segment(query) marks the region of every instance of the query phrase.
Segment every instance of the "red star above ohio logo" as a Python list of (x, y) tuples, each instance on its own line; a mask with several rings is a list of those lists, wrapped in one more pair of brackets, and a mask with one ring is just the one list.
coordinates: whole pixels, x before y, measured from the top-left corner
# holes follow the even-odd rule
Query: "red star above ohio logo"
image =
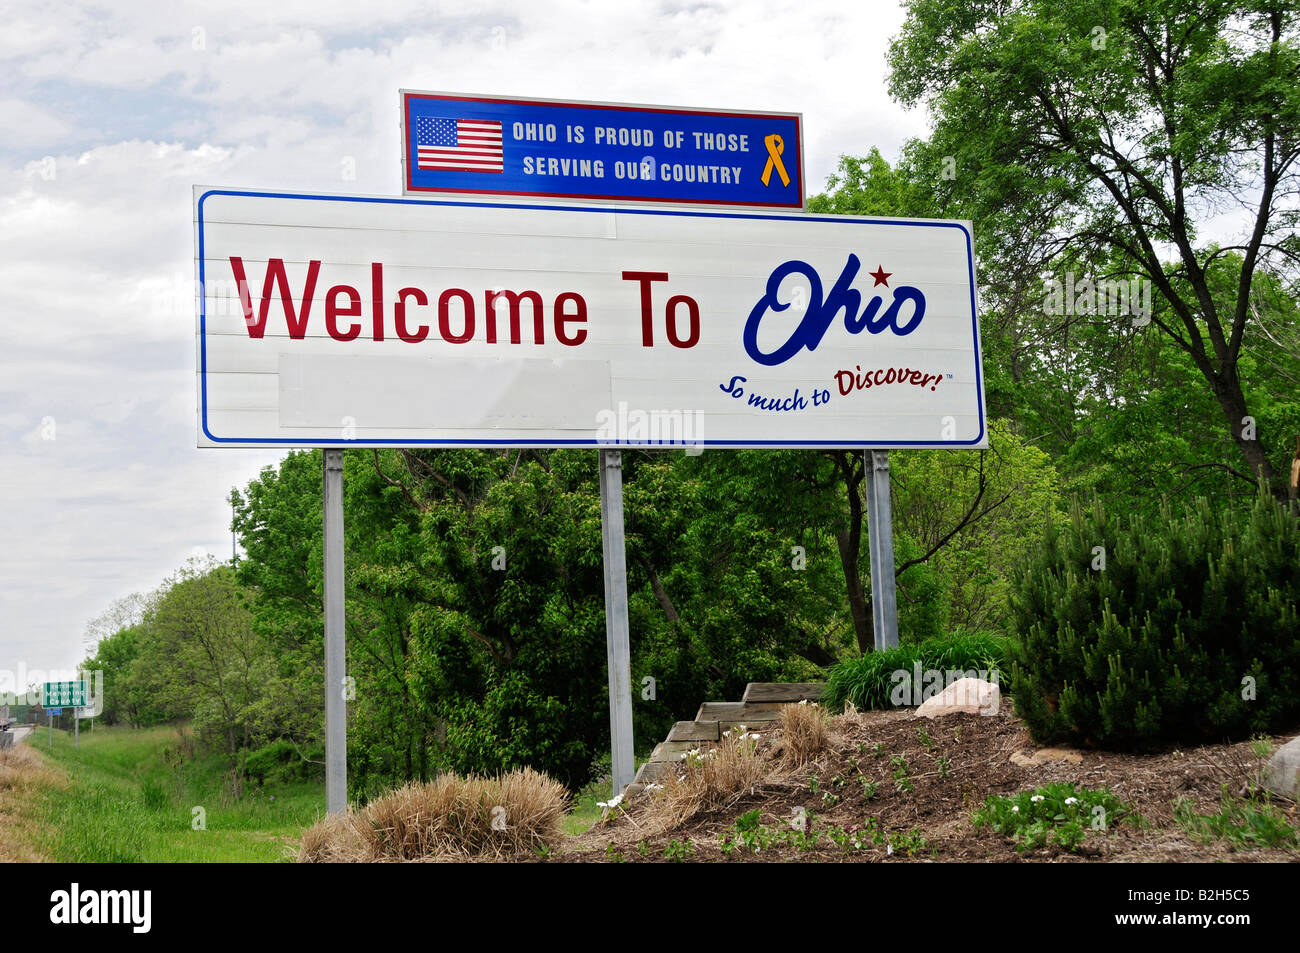
[(884, 284), (888, 288), (887, 280), (893, 273), (883, 272), (883, 265), (878, 265), (877, 271), (868, 273), (875, 279), (874, 287)]

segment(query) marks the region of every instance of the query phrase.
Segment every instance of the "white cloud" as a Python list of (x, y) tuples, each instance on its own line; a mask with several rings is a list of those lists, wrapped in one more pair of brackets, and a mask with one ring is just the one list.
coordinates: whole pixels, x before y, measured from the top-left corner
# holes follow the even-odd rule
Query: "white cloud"
[(5, 136), (10, 146), (19, 145), (23, 146), (47, 144), (60, 139), (68, 130), (68, 124), (35, 105), (18, 99), (0, 99), (0, 128), (5, 129)]

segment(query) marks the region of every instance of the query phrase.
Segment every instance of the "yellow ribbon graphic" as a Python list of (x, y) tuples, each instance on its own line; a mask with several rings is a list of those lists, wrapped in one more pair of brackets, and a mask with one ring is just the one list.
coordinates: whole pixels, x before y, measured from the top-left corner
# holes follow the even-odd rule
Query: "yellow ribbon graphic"
[(765, 187), (769, 186), (770, 179), (774, 168), (780, 177), (784, 186), (788, 187), (791, 181), (781, 157), (784, 151), (784, 145), (783, 138), (777, 134), (765, 136), (764, 141), (769, 157), (761, 177), (761, 181)]

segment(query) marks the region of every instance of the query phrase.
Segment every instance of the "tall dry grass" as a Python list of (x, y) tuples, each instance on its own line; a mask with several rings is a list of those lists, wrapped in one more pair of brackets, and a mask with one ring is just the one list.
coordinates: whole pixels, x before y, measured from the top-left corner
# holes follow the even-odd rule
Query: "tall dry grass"
[(825, 708), (815, 703), (785, 705), (781, 710), (781, 728), (780, 757), (782, 765), (788, 768), (798, 768), (814, 759), (829, 747), (830, 737)]
[(774, 765), (760, 754), (755, 733), (733, 730), (714, 747), (699, 749), (699, 754), (682, 762), (679, 770), (665, 778), (660, 789), (654, 791), (646, 807), (646, 820), (663, 832), (679, 827), (698, 814), (709, 811), (725, 809), (752, 792), (772, 775)]
[(0, 792), (23, 791), (59, 783), (62, 779), (55, 771), (46, 765), (39, 755), (25, 744), (18, 744), (0, 750)]
[(494, 778), (443, 776), (429, 783), (411, 783), (356, 810), (323, 819), (304, 832), (298, 856), (299, 862), (359, 862), (489, 858), (502, 860), (556, 847), (563, 838), (562, 820), (568, 795), (562, 784), (527, 767)]
[(42, 793), (50, 789), (66, 787), (66, 780), (60, 773), (48, 766), (39, 754), (24, 744), (17, 744), (0, 750), (0, 862), (30, 862), (44, 860), (32, 845), (31, 827), (38, 823), (36, 816), (37, 803)]

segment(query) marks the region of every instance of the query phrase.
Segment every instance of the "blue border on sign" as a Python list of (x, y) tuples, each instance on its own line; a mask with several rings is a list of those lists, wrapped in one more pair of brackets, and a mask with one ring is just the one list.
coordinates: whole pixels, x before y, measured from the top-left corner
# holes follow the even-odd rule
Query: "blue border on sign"
[[(804, 206), (802, 114), (695, 109), (627, 104), (466, 95), (405, 90), (400, 92), (403, 133), (404, 190), (408, 193), (426, 193), (561, 198), (608, 202), (667, 203), (684, 205), (803, 210)], [(673, 116), (695, 120), (712, 118), (749, 123), (793, 123), (794, 131), (794, 183), (797, 201), (730, 197), (720, 194), (687, 195), (688, 186), (662, 188), (664, 180), (656, 180), (650, 191), (640, 188), (633, 191), (595, 191), (573, 188), (490, 188), (494, 183), (481, 172), (434, 173), (431, 184), (429, 172), (418, 170), (416, 137), (412, 108), (414, 103), (463, 104), (477, 106), (555, 111), (558, 124), (567, 113), (598, 113), (635, 114), (652, 117)], [(515, 176), (505, 176), (498, 185), (522, 185)], [(688, 147), (684, 153), (690, 165), (700, 161)], [(599, 150), (595, 142), (572, 147), (577, 150)], [(448, 175), (457, 185), (437, 184), (438, 180)], [(528, 149), (516, 143), (511, 150)], [(612, 162), (615, 157), (607, 155), (603, 158)], [(499, 117), (503, 125), (509, 118)], [(658, 150), (653, 144), (646, 149)], [(591, 159), (601, 157), (598, 151)]]
[(504, 438), (441, 439), (312, 438), (305, 442), (299, 438), (218, 437), (210, 432), (207, 419), (206, 318), (206, 267), (203, 205), (210, 196), (261, 197), (300, 200), (476, 208), (553, 210), (557, 211), (750, 220), (791, 220), (793, 215), (608, 206), (599, 208), (557, 205), (514, 204), (406, 198), (322, 195), (301, 193), (211, 189), (203, 193), (197, 202), (198, 242), (200, 297), (200, 356), (201, 426), (203, 434), (212, 442), (242, 445), (279, 445), (293, 447), (354, 446), (531, 447), (580, 447), (597, 449), (714, 447), (738, 449), (766, 447), (867, 449), (880, 446), (971, 447), (985, 438), (985, 410), (983, 398), (982, 363), (975, 291), (973, 243), (969, 230), (959, 223), (876, 219), (854, 216), (799, 215), (797, 220), (845, 224), (876, 224), (915, 227), (955, 228), (962, 232), (966, 243), (977, 392), (979, 400), (979, 433), (970, 441), (779, 441), (700, 441), (693, 443), (638, 443), (575, 439), (524, 440)]

